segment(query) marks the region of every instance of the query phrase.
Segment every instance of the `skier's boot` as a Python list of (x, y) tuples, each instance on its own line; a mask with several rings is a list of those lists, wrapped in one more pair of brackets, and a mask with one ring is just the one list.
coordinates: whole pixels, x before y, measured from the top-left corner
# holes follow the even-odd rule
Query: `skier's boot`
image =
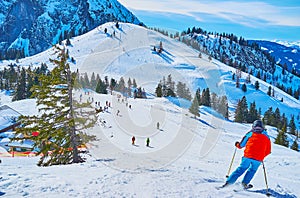
[(226, 183), (221, 186), (222, 188), (226, 187), (230, 185), (231, 184), (226, 181)]
[(249, 189), (253, 187), (253, 185), (251, 184), (242, 183), (243, 188), (245, 189)]

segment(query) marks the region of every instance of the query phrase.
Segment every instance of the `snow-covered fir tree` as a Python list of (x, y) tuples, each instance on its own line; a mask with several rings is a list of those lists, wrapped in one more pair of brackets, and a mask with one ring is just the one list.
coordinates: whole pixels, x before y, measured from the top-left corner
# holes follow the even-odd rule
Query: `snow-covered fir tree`
[(199, 104), (196, 97), (194, 97), (194, 98), (191, 105), (189, 109), (189, 112), (193, 114), (195, 118), (200, 116), (199, 111)]
[[(51, 61), (55, 66), (49, 75), (44, 75), (40, 76), (40, 80), (41, 84), (34, 86), (33, 96), (37, 98), (37, 104), (39, 111), (39, 115), (35, 116), (21, 116), (20, 119), (24, 127), (17, 129), (17, 134), (22, 134), (21, 139), (32, 139), (35, 143), (35, 147), (39, 147), (39, 151), (37, 154), (41, 156), (38, 165), (41, 166), (45, 166), (83, 162), (84, 161), (80, 155), (78, 148), (78, 146), (86, 143), (94, 137), (84, 134), (84, 130), (93, 126), (96, 122), (96, 118), (94, 110), (91, 106), (91, 103), (80, 103), (75, 100), (73, 92), (76, 75), (71, 73), (67, 55), (64, 48), (63, 50), (56, 46), (57, 59)], [(38, 131), (38, 136), (33, 136), (30, 134), (34, 131)]]

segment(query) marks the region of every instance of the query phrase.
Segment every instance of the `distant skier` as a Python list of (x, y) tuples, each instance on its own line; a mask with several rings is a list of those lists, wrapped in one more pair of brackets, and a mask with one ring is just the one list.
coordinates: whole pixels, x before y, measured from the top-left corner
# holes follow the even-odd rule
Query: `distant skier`
[(146, 140), (146, 146), (149, 147), (150, 141), (149, 136)]
[(132, 145), (136, 144), (135, 143), (135, 136), (133, 136), (132, 139)]
[(251, 131), (246, 134), (240, 142), (235, 142), (235, 146), (240, 149), (245, 146), (244, 155), (239, 166), (228, 178), (226, 182), (223, 186), (224, 187), (230, 184), (233, 184), (247, 169), (247, 171), (242, 181), (243, 188), (249, 188), (249, 184), (265, 157), (271, 153), (271, 144), (270, 139), (265, 129), (261, 120), (257, 120), (253, 123)]
[(158, 121), (157, 124), (157, 129), (159, 130), (160, 125)]

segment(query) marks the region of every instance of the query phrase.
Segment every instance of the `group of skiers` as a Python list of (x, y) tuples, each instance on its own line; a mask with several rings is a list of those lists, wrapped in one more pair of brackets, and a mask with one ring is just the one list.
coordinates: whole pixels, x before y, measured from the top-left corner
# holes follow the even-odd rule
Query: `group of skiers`
[[(149, 147), (150, 147), (150, 140), (149, 136), (146, 140), (146, 146)], [(132, 145), (135, 145), (135, 140), (136, 140), (135, 136), (132, 136)]]
[[(146, 146), (149, 147), (150, 147), (150, 140), (149, 136), (146, 140)], [(135, 140), (136, 140), (135, 136), (132, 136), (132, 145), (135, 145)], [(160, 125), (158, 121), (157, 123), (157, 129), (159, 130), (160, 129)]]

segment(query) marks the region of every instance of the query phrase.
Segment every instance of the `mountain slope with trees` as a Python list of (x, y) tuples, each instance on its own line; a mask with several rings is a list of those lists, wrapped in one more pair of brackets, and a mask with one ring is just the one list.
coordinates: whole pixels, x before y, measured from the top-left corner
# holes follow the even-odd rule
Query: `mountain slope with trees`
[(184, 43), (199, 51), (199, 58), (203, 53), (220, 61), (225, 64), (238, 69), (265, 81), (289, 94), (299, 100), (300, 89), (299, 72), (296, 68), (299, 57), (298, 51), (292, 52), (295, 66), (284, 64), (280, 64), (280, 61), (278, 61), (279, 55), (284, 56), (282, 51), (286, 51), (280, 48), (274, 52), (266, 50), (259, 45), (271, 42), (247, 41), (242, 37), (238, 37), (233, 34), (208, 32), (199, 28), (188, 28), (188, 31), (183, 31), (180, 37), (178, 33), (176, 38), (177, 38)]
[[(253, 69), (253, 73), (229, 66), (203, 53), (199, 58), (199, 51), (187, 46), (181, 42), (142, 27), (123, 23), (118, 24), (118, 29), (116, 23), (107, 23), (75, 39), (71, 39), (72, 46), (65, 46), (70, 53), (70, 65), (74, 72), (79, 69), (79, 77), (83, 83), (93, 85), (89, 87), (96, 87), (98, 93), (110, 93), (109, 90), (117, 90), (127, 94), (129, 89), (125, 82), (130, 79), (138, 81), (143, 88), (139, 89), (139, 94), (130, 96), (146, 95), (148, 96), (179, 97), (185, 98), (190, 102), (197, 98), (191, 111), (197, 115), (196, 109), (199, 105), (211, 107), (224, 118), (234, 120), (236, 115), (236, 122), (249, 123), (259, 117), (268, 116), (269, 108), (273, 107), (273, 112), (277, 106), (280, 110), (280, 120), (286, 120), (286, 127), (277, 125), (268, 118), (268, 124), (278, 128), (278, 131), (285, 130), (294, 116), (295, 127), (299, 129), (300, 120), (299, 107), (299, 99), (289, 96), (279, 88), (269, 83), (277, 76), (283, 76), (282, 71), (277, 65), (274, 74), (264, 73), (266, 80), (259, 76), (259, 72)], [(8, 78), (10, 72), (22, 66), (30, 68), (39, 68), (41, 62), (52, 67), (48, 59), (53, 56), (53, 48), (38, 55), (19, 60), (18, 64), (11, 61), (4, 61), (1, 66), (5, 67), (2, 77), (5, 84), (17, 84)], [(297, 90), (299, 79), (296, 75), (286, 81), (280, 81), (284, 86), (291, 85), (293, 90)], [(177, 105), (187, 107), (186, 103), (179, 104), (182, 100), (178, 100)], [(104, 32), (115, 32), (115, 37)], [(111, 83), (106, 77), (111, 77)], [(292, 75), (285, 71), (285, 75)], [(66, 40), (61, 43), (66, 45)], [(20, 75), (22, 70), (18, 70)], [(238, 101), (242, 101), (241, 106)], [(285, 131), (291, 134), (289, 130)]]

